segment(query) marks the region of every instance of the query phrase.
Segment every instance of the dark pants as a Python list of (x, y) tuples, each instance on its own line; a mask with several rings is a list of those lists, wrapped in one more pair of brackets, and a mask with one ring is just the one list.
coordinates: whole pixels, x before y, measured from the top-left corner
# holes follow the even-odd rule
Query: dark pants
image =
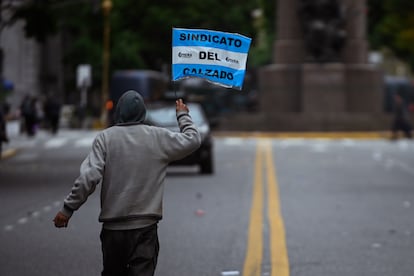
[(400, 131), (401, 130), (404, 134), (406, 138), (412, 138), (411, 130), (411, 126), (409, 122), (405, 120), (401, 119), (397, 119), (393, 121), (392, 130), (393, 136), (392, 138), (396, 139), (398, 136), (398, 131)]
[(112, 230), (102, 229), (100, 237), (101, 238), (103, 258), (103, 267), (102, 276), (153, 276), (156, 268), (159, 249), (159, 244), (157, 230), (158, 226), (155, 224), (144, 228), (129, 230)]
[(54, 134), (56, 134), (58, 130), (59, 126), (59, 116), (50, 115), (48, 118), (49, 120), (51, 131)]

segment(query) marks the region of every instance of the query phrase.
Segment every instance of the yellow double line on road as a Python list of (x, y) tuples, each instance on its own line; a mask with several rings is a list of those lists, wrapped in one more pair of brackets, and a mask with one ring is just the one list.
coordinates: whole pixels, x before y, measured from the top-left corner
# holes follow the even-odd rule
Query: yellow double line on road
[(255, 171), (252, 202), (250, 217), (250, 223), (248, 233), (248, 241), (243, 273), (244, 276), (260, 276), (262, 272), (263, 247), (263, 238), (264, 216), (263, 212), (265, 203), (264, 198), (264, 177), (263, 170), (265, 170), (267, 183), (266, 189), (267, 193), (267, 210), (269, 226), (271, 276), (289, 276), (289, 264), (286, 245), (284, 225), (281, 213), (278, 186), (273, 158), (271, 143), (269, 139), (259, 139), (256, 152)]

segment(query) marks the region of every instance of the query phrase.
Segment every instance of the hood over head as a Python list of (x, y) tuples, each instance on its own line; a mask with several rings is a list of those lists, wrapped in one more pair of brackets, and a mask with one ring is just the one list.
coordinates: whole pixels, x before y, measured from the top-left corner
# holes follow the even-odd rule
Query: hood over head
[(144, 103), (144, 100), (141, 95), (137, 92), (133, 90), (129, 90), (122, 95), (119, 100), (116, 107), (115, 114), (115, 124), (119, 125), (134, 124), (141, 123), (145, 121), (146, 115), (146, 107)]

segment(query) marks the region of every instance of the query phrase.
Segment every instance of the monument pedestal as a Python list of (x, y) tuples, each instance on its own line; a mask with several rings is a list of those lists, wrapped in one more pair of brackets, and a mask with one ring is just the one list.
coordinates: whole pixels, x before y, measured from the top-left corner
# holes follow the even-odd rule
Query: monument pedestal
[[(335, 130), (360, 130), (364, 128), (369, 129), (380, 126), (377, 121), (381, 116), (382, 111), (383, 83), (383, 76), (381, 71), (367, 64), (355, 64), (327, 63), (321, 64), (285, 65), (275, 64), (264, 67), (259, 73), (259, 84), (262, 112), (266, 114), (266, 122), (271, 130)], [(295, 122), (283, 122), (294, 118)]]
[(346, 67), (346, 77), (347, 75), (346, 91), (347, 95), (346, 100), (346, 112), (363, 113), (383, 113), (383, 107), (384, 91), (385, 87), (384, 82), (384, 75), (382, 71), (368, 64), (348, 64)]
[(328, 112), (346, 112), (346, 72), (345, 65), (333, 63), (334, 64), (302, 64), (302, 71), (301, 84), (302, 90), (302, 112), (308, 113), (317, 112), (321, 113)]
[(300, 65), (285, 65), (273, 64), (262, 69), (259, 74), (260, 98), (261, 102), (260, 103), (261, 109), (266, 112), (299, 112), (301, 108), (300, 102), (301, 97), (300, 93), (301, 89), (301, 85), (299, 81), (301, 74), (300, 69)]
[[(261, 114), (255, 117), (255, 127), (265, 130), (317, 130), (321, 131), (338, 130), (366, 130), (384, 126), (379, 120), (385, 121), (386, 115), (382, 111), (382, 101), (384, 93), (384, 83), (382, 72), (367, 63), (368, 44), (366, 38), (366, 29), (365, 0), (340, 0), (332, 6), (333, 10), (344, 11), (345, 29), (336, 29), (337, 33), (346, 35), (333, 38), (344, 37), (345, 41), (340, 48), (326, 43), (327, 40), (313, 41), (319, 38), (306, 28), (300, 28), (309, 25), (309, 18), (315, 15), (315, 10), (326, 8), (328, 3), (314, 3), (310, 1), (288, 0), (278, 0), (277, 32), (278, 37), (274, 44), (273, 64), (262, 68), (259, 72), (258, 79), (261, 109)], [(325, 24), (333, 26), (331, 20), (325, 20)], [(312, 4), (311, 9), (304, 2)], [(313, 59), (314, 63), (306, 63)]]

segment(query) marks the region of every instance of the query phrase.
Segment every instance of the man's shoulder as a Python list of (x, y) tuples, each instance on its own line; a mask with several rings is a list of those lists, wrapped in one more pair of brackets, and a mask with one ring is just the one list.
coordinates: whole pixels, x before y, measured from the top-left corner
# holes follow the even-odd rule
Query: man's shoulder
[(102, 130), (98, 131), (95, 137), (95, 139), (104, 139), (104, 137), (106, 137), (114, 135), (115, 132), (117, 132), (115, 128), (115, 126), (111, 126)]
[(130, 125), (125, 125), (119, 126), (115, 125), (107, 128), (99, 132), (98, 135), (104, 136), (109, 135), (122, 135), (122, 133), (135, 132), (139, 132), (143, 131), (143, 132), (147, 131), (152, 132), (162, 132), (169, 131), (167, 128), (156, 126), (145, 124), (134, 124)]

